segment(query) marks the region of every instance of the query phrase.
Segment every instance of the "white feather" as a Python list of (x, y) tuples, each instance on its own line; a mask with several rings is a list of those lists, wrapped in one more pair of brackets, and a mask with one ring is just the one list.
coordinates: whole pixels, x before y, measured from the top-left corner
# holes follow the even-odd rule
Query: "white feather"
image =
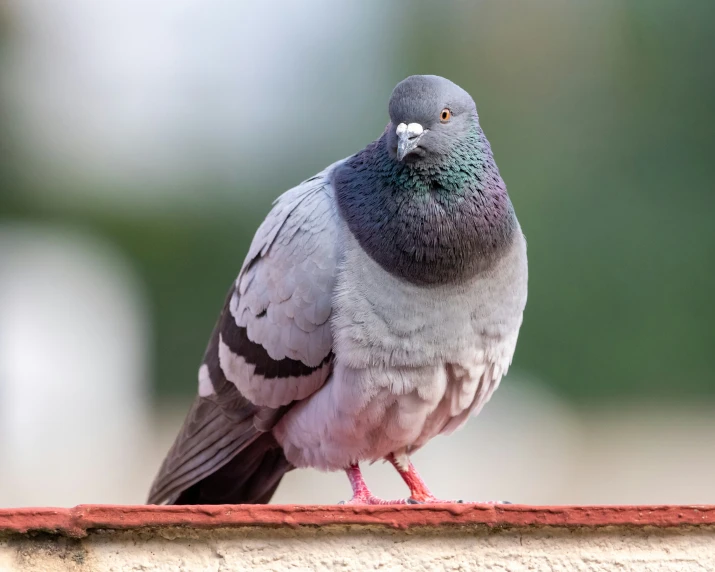
[(203, 397), (207, 397), (214, 394), (214, 388), (210, 378), (208, 365), (204, 364), (199, 368), (198, 377), (198, 392), (199, 396)]

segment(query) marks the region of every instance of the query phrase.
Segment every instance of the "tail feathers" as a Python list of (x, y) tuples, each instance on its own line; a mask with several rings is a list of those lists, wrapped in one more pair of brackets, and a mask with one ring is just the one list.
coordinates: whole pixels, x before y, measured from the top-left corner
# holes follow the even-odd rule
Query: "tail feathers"
[(148, 504), (172, 503), (176, 501), (182, 492), (219, 470), (234, 459), (238, 453), (265, 435), (273, 437), (269, 434), (258, 432), (253, 423), (253, 411), (246, 411), (241, 420), (227, 418), (217, 404), (210, 400), (198, 397), (194, 402), (179, 434), (162, 465), (151, 489), (148, 500)]
[(197, 482), (182, 492), (173, 504), (264, 504), (269, 502), (285, 473), (292, 468), (270, 433), (264, 433), (234, 456), (218, 470)]

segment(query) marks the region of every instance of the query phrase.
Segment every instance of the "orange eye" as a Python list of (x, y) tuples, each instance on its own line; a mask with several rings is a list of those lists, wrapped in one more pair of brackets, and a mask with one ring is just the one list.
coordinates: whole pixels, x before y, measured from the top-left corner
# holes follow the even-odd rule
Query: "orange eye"
[(451, 112), (448, 108), (445, 108), (441, 111), (440, 118), (442, 122), (448, 122), (451, 117)]

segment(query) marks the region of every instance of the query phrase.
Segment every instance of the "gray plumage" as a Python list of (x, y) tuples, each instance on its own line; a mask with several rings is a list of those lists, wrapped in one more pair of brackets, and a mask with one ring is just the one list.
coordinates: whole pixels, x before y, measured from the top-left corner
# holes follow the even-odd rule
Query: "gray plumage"
[(358, 462), (378, 460), (392, 454), (402, 459), (437, 435), (455, 430), (486, 403), (511, 363), (526, 301), (527, 271), (525, 242), (470, 95), (450, 81), (434, 76), (411, 76), (396, 86), (389, 104), (390, 121), (381, 137), (358, 153), (335, 164), (281, 196), (257, 232), (235, 284), (230, 291), (199, 371), (199, 394), (151, 489), (149, 503), (267, 503), (285, 472), (296, 466), (338, 471)]

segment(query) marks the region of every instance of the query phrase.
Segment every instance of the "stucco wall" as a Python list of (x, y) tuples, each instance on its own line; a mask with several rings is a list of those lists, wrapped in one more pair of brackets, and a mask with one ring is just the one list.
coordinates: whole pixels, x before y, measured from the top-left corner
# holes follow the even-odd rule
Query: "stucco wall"
[[(87, 527), (75, 518), (71, 527), (54, 526), (48, 516), (15, 513), (12, 527), (0, 518), (0, 571), (183, 571), (384, 570), (437, 571), (486, 570), (496, 572), (538, 571), (583, 572), (605, 571), (696, 572), (715, 570), (715, 527), (711, 522), (714, 510), (703, 506), (683, 512), (617, 512), (611, 509), (573, 514), (566, 509), (516, 507), (505, 513), (439, 510), (434, 515), (428, 507), (391, 508), (377, 512), (367, 509), (305, 509), (298, 506), (268, 515), (283, 515), (270, 524), (260, 509), (225, 508), (193, 509), (182, 516), (180, 511), (158, 508), (113, 516), (117, 521), (102, 529)], [(87, 518), (108, 519), (106, 508), (93, 516)], [(342, 515), (351, 524), (332, 524), (321, 520), (339, 521)], [(252, 514), (261, 526), (244, 524)], [(575, 522), (579, 524), (557, 525), (558, 520)], [(43, 518), (51, 532), (41, 531)], [(187, 526), (160, 524), (183, 521)], [(655, 515), (650, 525), (642, 516)], [(295, 510), (295, 519), (285, 516)], [(684, 522), (680, 526), (667, 519)]]

